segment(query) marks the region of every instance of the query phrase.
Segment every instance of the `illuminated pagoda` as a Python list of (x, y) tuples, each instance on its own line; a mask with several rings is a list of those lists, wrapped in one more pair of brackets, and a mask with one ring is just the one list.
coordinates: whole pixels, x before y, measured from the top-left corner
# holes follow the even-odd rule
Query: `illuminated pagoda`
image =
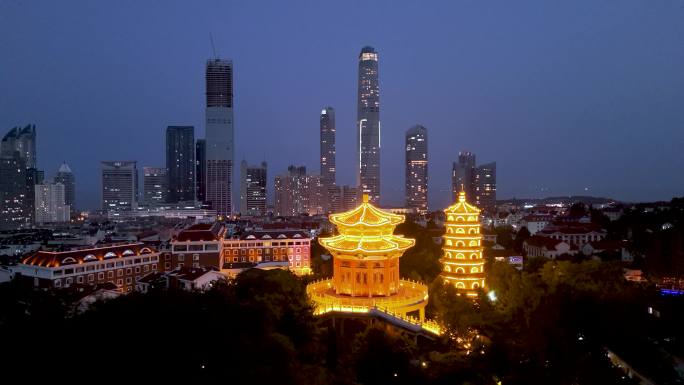
[[(431, 322), (424, 322), (424, 309), (427, 303), (428, 295), (427, 286), (420, 283), (399, 279), (399, 259), (406, 250), (415, 244), (415, 240), (402, 237), (394, 234), (395, 227), (404, 221), (404, 216), (380, 210), (368, 202), (368, 195), (363, 195), (363, 204), (350, 211), (330, 215), (330, 219), (337, 227), (339, 235), (319, 239), (319, 243), (332, 254), (334, 263), (333, 278), (313, 283), (307, 287), (307, 291), (316, 307), (316, 314), (331, 312), (356, 313), (381, 312), (402, 318), (412, 319), (424, 328)], [(410, 316), (416, 313), (417, 317)]]
[(477, 297), (477, 289), (485, 287), (483, 251), (481, 242), (482, 238), (479, 219), (480, 209), (468, 203), (464, 191), (460, 191), (458, 195), (458, 202), (444, 210), (446, 217), (446, 232), (443, 238), (443, 256), (440, 260), (442, 267), (441, 276), (448, 282), (454, 285), (459, 292), (471, 297)]

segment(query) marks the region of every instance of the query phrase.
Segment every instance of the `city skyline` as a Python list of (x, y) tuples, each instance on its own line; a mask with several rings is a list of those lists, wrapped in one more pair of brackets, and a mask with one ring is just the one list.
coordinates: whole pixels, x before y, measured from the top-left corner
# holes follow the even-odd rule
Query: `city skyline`
[[(89, 16), (96, 34), (108, 41), (107, 53), (92, 43), (93, 38), (66, 27), (72, 16), (57, 20), (48, 17), (53, 14), (68, 15), (70, 7), (53, 5), (17, 7), (3, 4), (3, 32), (9, 37), (18, 20), (37, 19), (37, 25), (9, 43), (13, 51), (0, 78), (1, 86), (13, 90), (12, 97), (0, 100), (2, 130), (34, 123), (41, 132), (38, 142), (38, 168), (51, 173), (65, 160), (77, 176), (77, 208), (97, 208), (99, 197), (99, 160), (134, 159), (141, 165), (163, 164), (163, 129), (177, 121), (197, 126), (196, 138), (203, 138), (203, 64), (212, 54), (208, 30), (213, 32), (218, 56), (235, 60), (236, 112), (236, 160), (251, 152), (266, 160), (276, 176), (293, 163), (316, 169), (318, 117), (322, 105), (335, 106), (337, 122), (337, 184), (355, 185), (354, 148), (356, 61), (360, 47), (371, 45), (382, 54), (380, 86), (383, 90), (382, 205), (399, 206), (403, 201), (403, 129), (419, 122), (431, 128), (430, 207), (446, 207), (450, 200), (450, 168), (460, 150), (472, 150), (482, 161), (499, 163), (498, 198), (573, 195), (607, 196), (630, 201), (667, 200), (684, 192), (684, 181), (676, 176), (684, 155), (677, 149), (683, 140), (684, 117), (676, 101), (682, 99), (682, 72), (672, 70), (684, 62), (674, 36), (681, 35), (680, 10), (665, 3), (651, 6), (647, 13), (640, 2), (624, 2), (620, 7), (606, 4), (592, 7), (593, 13), (582, 12), (582, 4), (543, 8), (545, 17), (528, 14), (528, 5), (517, 11), (527, 19), (528, 28), (516, 29), (504, 9), (459, 4), (428, 9), (400, 5), (392, 20), (382, 14), (383, 6), (371, 6), (367, 11), (384, 26), (356, 32), (347, 23), (358, 8), (340, 9), (341, 24), (314, 22), (323, 34), (311, 34), (299, 29), (287, 31), (272, 43), (273, 35), (256, 34), (248, 44), (227, 36), (254, 32), (253, 18), (238, 19), (251, 8), (230, 8), (237, 19), (228, 26), (212, 15), (199, 31), (173, 30), (181, 15), (196, 23), (207, 16), (206, 12), (170, 5), (166, 22), (146, 17), (157, 12), (149, 7), (124, 6), (119, 10), (105, 8)], [(125, 69), (125, 78), (113, 76), (94, 92), (91, 79), (114, 64)], [(441, 13), (461, 23), (441, 24), (442, 33), (424, 22), (428, 16), (442, 19)], [(613, 44), (617, 37), (633, 39), (643, 49), (637, 57), (626, 47)], [(278, 24), (279, 5), (261, 15), (263, 22)], [(129, 19), (132, 12), (153, 20), (156, 31)], [(163, 70), (143, 65), (161, 57), (174, 59)], [(401, 27), (413, 16), (426, 31), (404, 31)], [(110, 32), (123, 22), (132, 25), (121, 37)], [(577, 36), (592, 36), (590, 45), (577, 45)], [(521, 53), (509, 62), (511, 41)], [(137, 43), (129, 48), (114, 43), (121, 38)], [(93, 59), (100, 60), (104, 69), (88, 69)], [(628, 27), (635, 22), (649, 27), (636, 32)], [(284, 107), (285, 96), (293, 97), (299, 102)], [(50, 72), (39, 69), (44, 61), (51, 61)], [(302, 19), (311, 12), (295, 5), (292, 10), (304, 12)], [(486, 32), (481, 31), (495, 22), (502, 25)], [(281, 59), (279, 68), (272, 66), (274, 56)], [(537, 32), (541, 27), (549, 31), (542, 37)], [(51, 82), (45, 76), (69, 80)], [(41, 46), (40, 56), (29, 47)], [(325, 41), (325, 52), (317, 49)]]

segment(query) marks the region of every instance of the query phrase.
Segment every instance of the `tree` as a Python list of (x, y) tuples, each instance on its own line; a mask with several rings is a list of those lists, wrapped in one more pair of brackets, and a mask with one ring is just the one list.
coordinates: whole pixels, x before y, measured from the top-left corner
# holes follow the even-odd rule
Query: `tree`
[(415, 369), (410, 362), (416, 349), (415, 344), (409, 339), (401, 335), (389, 334), (386, 330), (375, 327), (370, 327), (356, 337), (353, 344), (352, 357), (358, 383), (369, 384), (414, 383), (416, 376)]

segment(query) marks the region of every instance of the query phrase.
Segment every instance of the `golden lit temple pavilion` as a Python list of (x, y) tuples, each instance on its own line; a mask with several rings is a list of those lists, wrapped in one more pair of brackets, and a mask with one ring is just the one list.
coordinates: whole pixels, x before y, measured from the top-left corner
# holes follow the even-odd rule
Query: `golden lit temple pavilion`
[(461, 191), (458, 195), (458, 202), (444, 210), (446, 217), (446, 232), (443, 238), (443, 256), (440, 260), (442, 264), (441, 276), (448, 282), (454, 285), (459, 291), (470, 297), (477, 297), (477, 289), (485, 287), (484, 264), (481, 240), (479, 216), (480, 211), (476, 206), (469, 204), (466, 200), (465, 192)]
[[(424, 310), (427, 303), (428, 295), (427, 285), (400, 279), (399, 272), (399, 259), (406, 250), (415, 244), (415, 240), (402, 237), (394, 234), (395, 227), (404, 221), (404, 216), (380, 210), (368, 202), (368, 196), (364, 195), (362, 204), (351, 211), (330, 215), (330, 219), (337, 227), (339, 235), (319, 239), (319, 243), (332, 253), (334, 263), (333, 278), (313, 283), (307, 287), (307, 292), (315, 305), (317, 314), (332, 312), (357, 313), (380, 312), (402, 318), (411, 319), (423, 326)], [(409, 318), (413, 313), (416, 318)]]

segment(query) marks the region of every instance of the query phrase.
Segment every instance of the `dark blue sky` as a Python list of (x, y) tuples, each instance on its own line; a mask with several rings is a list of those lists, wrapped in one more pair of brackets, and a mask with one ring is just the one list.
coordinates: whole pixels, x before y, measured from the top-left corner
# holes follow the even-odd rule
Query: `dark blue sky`
[(382, 141), (382, 193), (385, 204), (403, 204), (404, 173), (403, 132), (418, 122), (428, 128), (430, 152), (430, 207), (437, 210), (449, 202), (450, 168), (460, 149), (475, 151), (479, 162), (497, 161), (499, 197), (532, 197), (586, 193), (628, 200), (668, 199), (684, 193), (684, 0), (462, 1), (429, 2), (425, 1), (205, 1), (181, 2), (157, 1), (0, 1), (0, 127), (3, 132), (15, 125), (38, 124), (38, 164), (51, 177), (65, 159), (76, 173), (78, 204), (96, 208), (100, 198), (99, 160), (139, 160), (139, 166), (164, 165), (164, 132), (166, 125), (195, 124), (197, 137), (204, 137), (204, 63), (211, 56), (210, 31), (220, 56), (235, 60), (235, 109), (237, 160), (269, 161), (269, 183), (292, 162), (318, 171), (318, 113), (327, 104), (337, 109), (338, 182), (354, 184), (357, 55), (363, 45), (373, 45), (380, 53)]

